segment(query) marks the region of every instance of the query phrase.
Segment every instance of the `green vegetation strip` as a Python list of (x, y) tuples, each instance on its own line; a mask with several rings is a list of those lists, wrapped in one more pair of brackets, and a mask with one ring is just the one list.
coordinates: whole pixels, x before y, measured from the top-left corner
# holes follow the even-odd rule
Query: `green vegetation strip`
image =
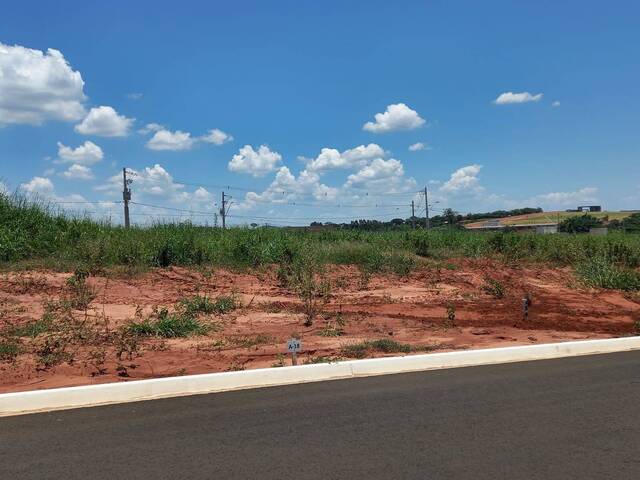
[[(19, 196), (0, 195), (0, 264), (7, 268), (16, 268), (17, 264), (91, 272), (111, 267), (138, 269), (176, 265), (185, 266), (219, 266), (239, 269), (279, 264), (282, 283), (294, 281), (301, 295), (322, 297), (322, 285), (311, 285), (304, 271), (300, 274), (297, 265), (311, 263), (315, 265), (336, 264), (358, 265), (365, 274), (381, 272), (404, 276), (428, 259), (443, 259), (456, 257), (479, 258), (492, 257), (511, 262), (518, 261), (548, 262), (557, 265), (576, 267), (585, 284), (607, 288), (638, 289), (637, 270), (640, 263), (640, 235), (618, 231), (605, 236), (567, 234), (555, 235), (539, 235), (531, 233), (474, 232), (448, 227), (426, 230), (403, 226), (385, 231), (371, 231), (348, 227), (313, 231), (267, 228), (233, 228), (226, 230), (198, 226), (188, 223), (159, 225), (126, 229), (85, 218), (65, 216), (48, 206), (27, 201)], [(91, 300), (91, 292), (86, 290), (82, 282), (77, 282), (73, 308), (81, 307)], [(225, 309), (224, 305), (210, 306), (204, 299), (202, 305), (185, 305), (186, 309)], [(322, 267), (314, 268), (314, 272), (322, 272)], [(309, 304), (311, 314), (314, 306)]]

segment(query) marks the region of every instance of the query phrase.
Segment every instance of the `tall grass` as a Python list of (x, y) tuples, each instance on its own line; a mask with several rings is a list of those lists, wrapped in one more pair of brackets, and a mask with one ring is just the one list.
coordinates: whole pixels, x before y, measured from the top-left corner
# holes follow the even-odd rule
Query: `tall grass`
[(387, 271), (402, 275), (410, 271), (419, 257), (445, 258), (450, 257), (497, 257), (513, 261), (524, 260), (550, 262), (561, 265), (582, 265), (594, 258), (602, 258), (611, 265), (634, 269), (640, 265), (640, 235), (615, 233), (600, 237), (585, 235), (542, 235), (518, 233), (483, 233), (447, 229), (374, 232), (344, 229), (336, 229), (310, 232), (301, 230), (233, 228), (226, 230), (203, 227), (187, 223), (159, 225), (126, 229), (86, 218), (66, 216), (47, 205), (28, 201), (21, 197), (0, 195), (0, 264), (13, 264), (24, 261), (38, 262), (43, 265), (69, 269), (80, 267), (92, 270), (110, 266), (149, 267), (212, 265), (242, 268), (290, 262), (302, 252), (312, 252), (319, 263), (351, 264), (358, 265), (368, 272)]

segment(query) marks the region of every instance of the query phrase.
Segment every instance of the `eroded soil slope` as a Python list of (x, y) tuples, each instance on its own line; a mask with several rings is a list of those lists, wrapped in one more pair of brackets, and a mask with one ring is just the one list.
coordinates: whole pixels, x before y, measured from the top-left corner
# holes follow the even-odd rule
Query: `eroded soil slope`
[[(180, 268), (159, 269), (133, 278), (90, 276), (85, 280), (92, 293), (88, 307), (61, 303), (61, 299), (69, 298), (69, 273), (35, 272), (5, 273), (0, 280), (0, 326), (7, 351), (0, 358), (0, 392), (274, 366), (290, 363), (284, 354), (288, 337), (299, 336), (303, 342), (302, 363), (445, 350), (542, 343), (574, 339), (600, 338), (632, 334), (640, 319), (639, 298), (621, 292), (583, 289), (577, 285), (570, 270), (536, 266), (510, 266), (490, 261), (457, 260), (412, 272), (408, 277), (364, 275), (355, 267), (334, 266), (327, 269), (330, 286), (327, 299), (317, 302), (318, 313), (311, 326), (305, 326), (306, 310), (297, 293), (280, 285), (273, 268), (249, 273), (235, 273), (223, 270), (199, 271)], [(178, 301), (196, 295), (215, 299), (223, 295), (235, 297), (238, 307), (228, 312), (198, 315), (198, 321), (207, 326), (207, 332), (182, 338), (166, 338), (150, 335), (114, 341), (114, 335), (131, 322), (143, 322), (165, 307), (171, 312)], [(65, 315), (68, 327), (88, 332), (67, 343), (48, 333), (46, 328), (22, 328), (42, 324), (43, 315), (50, 323)], [(361, 344), (365, 341), (383, 340), (400, 347), (400, 352)], [(532, 302), (527, 320), (522, 316), (522, 298), (529, 293)]]

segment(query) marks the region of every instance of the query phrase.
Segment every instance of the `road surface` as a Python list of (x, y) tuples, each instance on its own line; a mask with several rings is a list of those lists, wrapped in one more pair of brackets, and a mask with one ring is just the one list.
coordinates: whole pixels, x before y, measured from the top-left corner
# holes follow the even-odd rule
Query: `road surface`
[(394, 375), (186, 397), (23, 416), (0, 418), (0, 479), (51, 478), (106, 479), (158, 478), (193, 479), (558, 479), (640, 479), (640, 352), (614, 354)]

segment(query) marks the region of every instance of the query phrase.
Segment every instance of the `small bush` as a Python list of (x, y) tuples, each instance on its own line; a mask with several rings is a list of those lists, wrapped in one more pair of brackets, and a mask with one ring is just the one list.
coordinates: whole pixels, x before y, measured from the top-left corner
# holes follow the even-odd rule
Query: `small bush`
[(588, 233), (592, 227), (600, 227), (604, 224), (602, 221), (590, 215), (586, 214), (581, 216), (574, 216), (568, 218), (559, 223), (559, 232), (572, 233)]

